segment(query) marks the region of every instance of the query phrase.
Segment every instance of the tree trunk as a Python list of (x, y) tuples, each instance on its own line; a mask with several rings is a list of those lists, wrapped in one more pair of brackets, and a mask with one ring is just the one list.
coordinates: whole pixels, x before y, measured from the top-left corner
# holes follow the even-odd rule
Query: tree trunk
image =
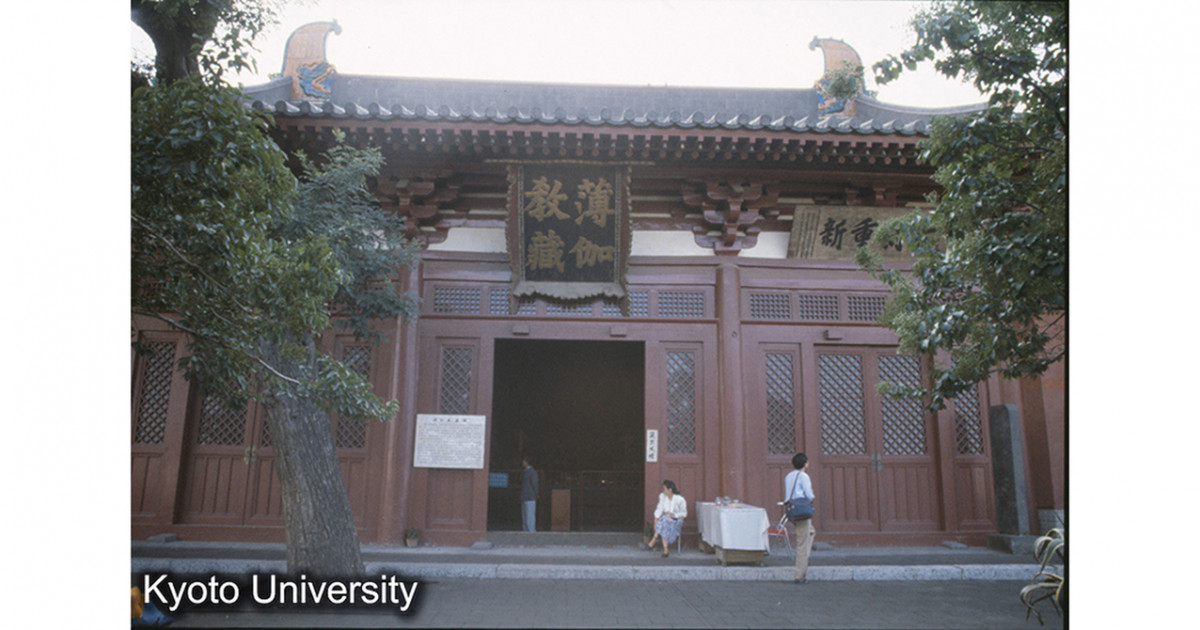
[[(167, 85), (181, 79), (199, 74), (199, 59), (191, 52), (194, 43), (208, 41), (212, 36), (213, 28), (209, 26), (200, 27), (202, 32), (197, 32), (197, 25), (182, 18), (173, 21), (165, 18), (155, 11), (154, 3), (143, 0), (131, 0), (131, 20), (145, 32), (155, 46), (155, 62), (157, 78), (161, 84)], [(205, 22), (201, 20), (195, 21), (216, 24), (216, 19), (210, 19)]]
[[(264, 397), (276, 469), (281, 489), (286, 535), (287, 572), (292, 575), (304, 574), (326, 578), (346, 578), (364, 575), (365, 571), (352, 511), (338, 460), (329, 416), (305, 400), (269, 391)], [(276, 347), (264, 343), (264, 358), (287, 376), (300, 377), (307, 367), (280, 360)]]

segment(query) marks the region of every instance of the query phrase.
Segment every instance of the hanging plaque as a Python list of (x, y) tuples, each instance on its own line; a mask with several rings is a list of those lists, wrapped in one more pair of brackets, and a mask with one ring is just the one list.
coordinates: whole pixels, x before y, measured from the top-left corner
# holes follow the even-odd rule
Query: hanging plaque
[[(854, 261), (855, 251), (868, 242), (881, 222), (912, 213), (912, 208), (854, 206), (819, 206), (802, 205), (796, 207), (790, 235), (787, 256), (793, 258)], [(890, 261), (910, 260), (911, 256), (896, 246), (882, 250), (883, 259)]]
[(626, 273), (631, 240), (628, 186), (629, 166), (598, 163), (551, 163), (515, 163), (509, 166), (510, 181), (508, 235), (510, 257), (513, 270), (512, 296), (516, 298), (538, 295), (566, 300), (574, 300), (600, 296), (618, 299), (625, 298)]

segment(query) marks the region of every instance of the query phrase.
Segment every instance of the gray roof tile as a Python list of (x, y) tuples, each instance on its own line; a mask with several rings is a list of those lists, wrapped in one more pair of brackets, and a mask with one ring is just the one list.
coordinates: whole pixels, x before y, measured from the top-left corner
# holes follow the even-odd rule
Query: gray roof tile
[(856, 116), (821, 116), (817, 110), (816, 89), (748, 89), (539, 84), (345, 75), (336, 75), (331, 82), (332, 96), (327, 101), (290, 99), (290, 79), (284, 78), (244, 89), (250, 107), (289, 117), (319, 117), (393, 120), (461, 121), (576, 126), (617, 126), (692, 129), (766, 130), (788, 132), (927, 135), (931, 115), (962, 115), (983, 109), (983, 104), (949, 108), (914, 108), (883, 103), (863, 94), (857, 99)]

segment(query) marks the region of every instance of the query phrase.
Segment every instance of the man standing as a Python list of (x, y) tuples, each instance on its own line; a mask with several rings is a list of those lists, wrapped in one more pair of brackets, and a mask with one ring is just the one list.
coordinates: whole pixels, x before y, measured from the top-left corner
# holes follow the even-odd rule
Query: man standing
[(536, 504), (539, 488), (538, 472), (532, 467), (529, 456), (524, 456), (522, 460), (523, 470), (521, 480), (520, 498), (521, 504), (523, 529), (527, 532), (535, 532), (536, 510)]

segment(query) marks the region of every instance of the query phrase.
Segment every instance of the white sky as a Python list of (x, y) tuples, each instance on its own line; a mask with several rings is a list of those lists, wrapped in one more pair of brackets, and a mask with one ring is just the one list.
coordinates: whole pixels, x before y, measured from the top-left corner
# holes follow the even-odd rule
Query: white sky
[[(868, 70), (868, 89), (877, 89), (879, 99), (901, 105), (946, 106), (984, 101), (972, 86), (944, 78), (927, 65), (886, 86), (875, 86), (869, 66), (887, 55), (899, 53), (915, 40), (907, 22), (924, 3), (870, 0), (510, 0), (317, 0), (286, 8), (279, 26), (258, 40), (258, 74), (237, 77), (246, 86), (265, 82), (270, 73), (279, 73), (287, 37), (301, 24), (336, 19), (343, 31), (327, 37), (327, 57), (339, 72), (350, 74), (606, 84), (796, 88), (810, 88), (823, 72), (823, 54), (808, 47), (814, 36), (841, 39), (857, 50)], [(135, 41), (145, 37), (133, 26)]]

